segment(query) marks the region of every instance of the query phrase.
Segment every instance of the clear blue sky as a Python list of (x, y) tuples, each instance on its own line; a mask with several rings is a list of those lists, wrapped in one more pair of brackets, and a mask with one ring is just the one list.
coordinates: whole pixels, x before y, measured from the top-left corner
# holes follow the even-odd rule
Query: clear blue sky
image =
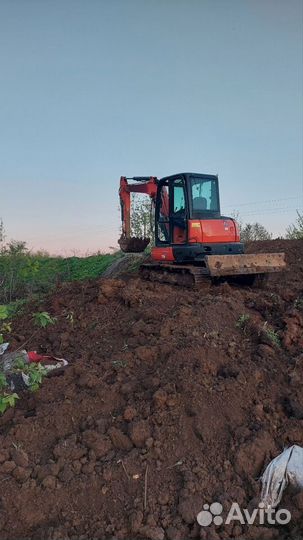
[(44, 247), (52, 252), (84, 252), (114, 245), (118, 236), (119, 220), (117, 190), (120, 175), (166, 175), (187, 170), (219, 174), (221, 185), (221, 207), (226, 214), (238, 208), (245, 221), (259, 220), (276, 234), (283, 233), (287, 224), (295, 220), (296, 208), (303, 209), (302, 149), (302, 1), (297, 0), (0, 0), (0, 212), (9, 238), (24, 239), (34, 248)]

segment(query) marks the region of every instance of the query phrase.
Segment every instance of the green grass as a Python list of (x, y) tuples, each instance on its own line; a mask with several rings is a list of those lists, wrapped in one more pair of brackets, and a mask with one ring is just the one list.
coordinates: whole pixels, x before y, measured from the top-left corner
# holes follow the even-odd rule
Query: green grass
[(54, 258), (50, 257), (38, 259), (38, 262), (40, 267), (36, 277), (41, 280), (49, 278), (51, 276), (56, 276), (63, 281), (69, 281), (80, 280), (90, 278), (96, 278), (102, 275), (102, 274), (106, 269), (117, 257), (117, 256), (109, 254), (103, 255), (95, 255), (83, 258), (78, 257), (60, 258)]
[(25, 298), (34, 294), (42, 294), (47, 292), (54, 288), (58, 283), (100, 277), (109, 265), (121, 255), (117, 254), (99, 254), (86, 257), (52, 257), (40, 255), (34, 255), (27, 253), (7, 254), (0, 255), (0, 280), (2, 285), (0, 291), (0, 304), (7, 304)]

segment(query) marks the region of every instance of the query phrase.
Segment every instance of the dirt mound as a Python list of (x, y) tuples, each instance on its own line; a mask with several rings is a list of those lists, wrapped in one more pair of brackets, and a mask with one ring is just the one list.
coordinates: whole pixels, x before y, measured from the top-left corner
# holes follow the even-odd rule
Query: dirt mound
[(243, 508), (252, 508), (260, 493), (259, 477), (265, 465), (286, 446), (295, 443), (303, 446), (302, 348), (303, 344), (303, 242), (278, 242), (249, 246), (250, 252), (257, 250), (285, 250), (293, 268), (282, 276), (273, 276), (264, 290), (244, 288), (224, 284), (202, 288), (196, 291), (141, 281), (138, 277), (128, 280), (107, 279), (63, 285), (39, 307), (57, 318), (57, 323), (35, 333), (29, 315), (38, 306), (29, 306), (28, 311), (14, 325), (14, 349), (27, 340), (27, 348), (66, 357), (71, 363), (64, 373), (48, 378), (37, 393), (24, 395), (14, 410), (7, 411), (1, 419), (0, 484), (1, 539), (116, 539), (137, 538), (179, 540), (190, 538), (224, 539), (229, 538), (298, 538), (302, 532), (302, 498), (289, 496), (282, 501), (292, 512), (293, 518), (289, 526), (281, 527), (246, 526), (239, 523), (204, 528), (197, 525), (196, 516), (205, 503), (220, 502), (227, 509), (234, 500)]
[(111, 278), (117, 278), (131, 274), (137, 271), (139, 267), (148, 257), (146, 254), (134, 253), (129, 253), (121, 256), (115, 261), (103, 272), (102, 277)]

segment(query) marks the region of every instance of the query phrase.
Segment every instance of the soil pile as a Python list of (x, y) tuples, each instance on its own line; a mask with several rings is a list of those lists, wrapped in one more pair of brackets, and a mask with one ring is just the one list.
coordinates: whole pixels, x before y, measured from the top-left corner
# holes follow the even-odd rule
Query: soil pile
[(38, 306), (29, 306), (28, 311), (14, 323), (12, 350), (26, 342), (26, 348), (65, 357), (71, 363), (63, 373), (46, 379), (38, 392), (24, 395), (14, 410), (7, 411), (0, 419), (0, 494), (1, 539), (121, 539), (132, 538), (180, 540), (191, 538), (214, 540), (229, 538), (299, 538), (302, 533), (303, 497), (299, 494), (290, 494), (283, 498), (283, 506), (292, 509), (292, 522), (284, 527), (245, 526), (238, 522), (220, 526), (199, 527), (195, 517), (205, 503), (220, 502), (226, 510), (234, 500), (243, 508), (257, 507), (260, 490), (259, 477), (267, 463), (287, 446), (295, 443), (303, 446), (303, 241), (275, 241), (249, 246), (249, 251), (285, 251), (291, 269), (282, 275), (271, 276), (264, 290), (222, 284), (214, 286), (207, 283), (198, 290), (181, 289), (173, 286), (142, 281), (136, 277), (126, 280), (108, 279), (63, 285), (39, 307), (57, 318), (57, 323), (35, 332), (30, 315)]

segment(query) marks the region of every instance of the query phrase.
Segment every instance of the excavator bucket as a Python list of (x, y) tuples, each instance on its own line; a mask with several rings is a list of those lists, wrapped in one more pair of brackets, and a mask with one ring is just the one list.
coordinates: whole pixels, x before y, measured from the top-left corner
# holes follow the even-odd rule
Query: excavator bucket
[(260, 253), (256, 254), (224, 255), (210, 255), (205, 257), (206, 265), (209, 275), (213, 277), (230, 276), (257, 274), (264, 274), (282, 271), (286, 266), (285, 257), (285, 253)]
[(150, 239), (148, 238), (129, 237), (121, 236), (118, 242), (122, 251), (126, 253), (140, 253), (144, 251), (147, 246), (150, 242)]

